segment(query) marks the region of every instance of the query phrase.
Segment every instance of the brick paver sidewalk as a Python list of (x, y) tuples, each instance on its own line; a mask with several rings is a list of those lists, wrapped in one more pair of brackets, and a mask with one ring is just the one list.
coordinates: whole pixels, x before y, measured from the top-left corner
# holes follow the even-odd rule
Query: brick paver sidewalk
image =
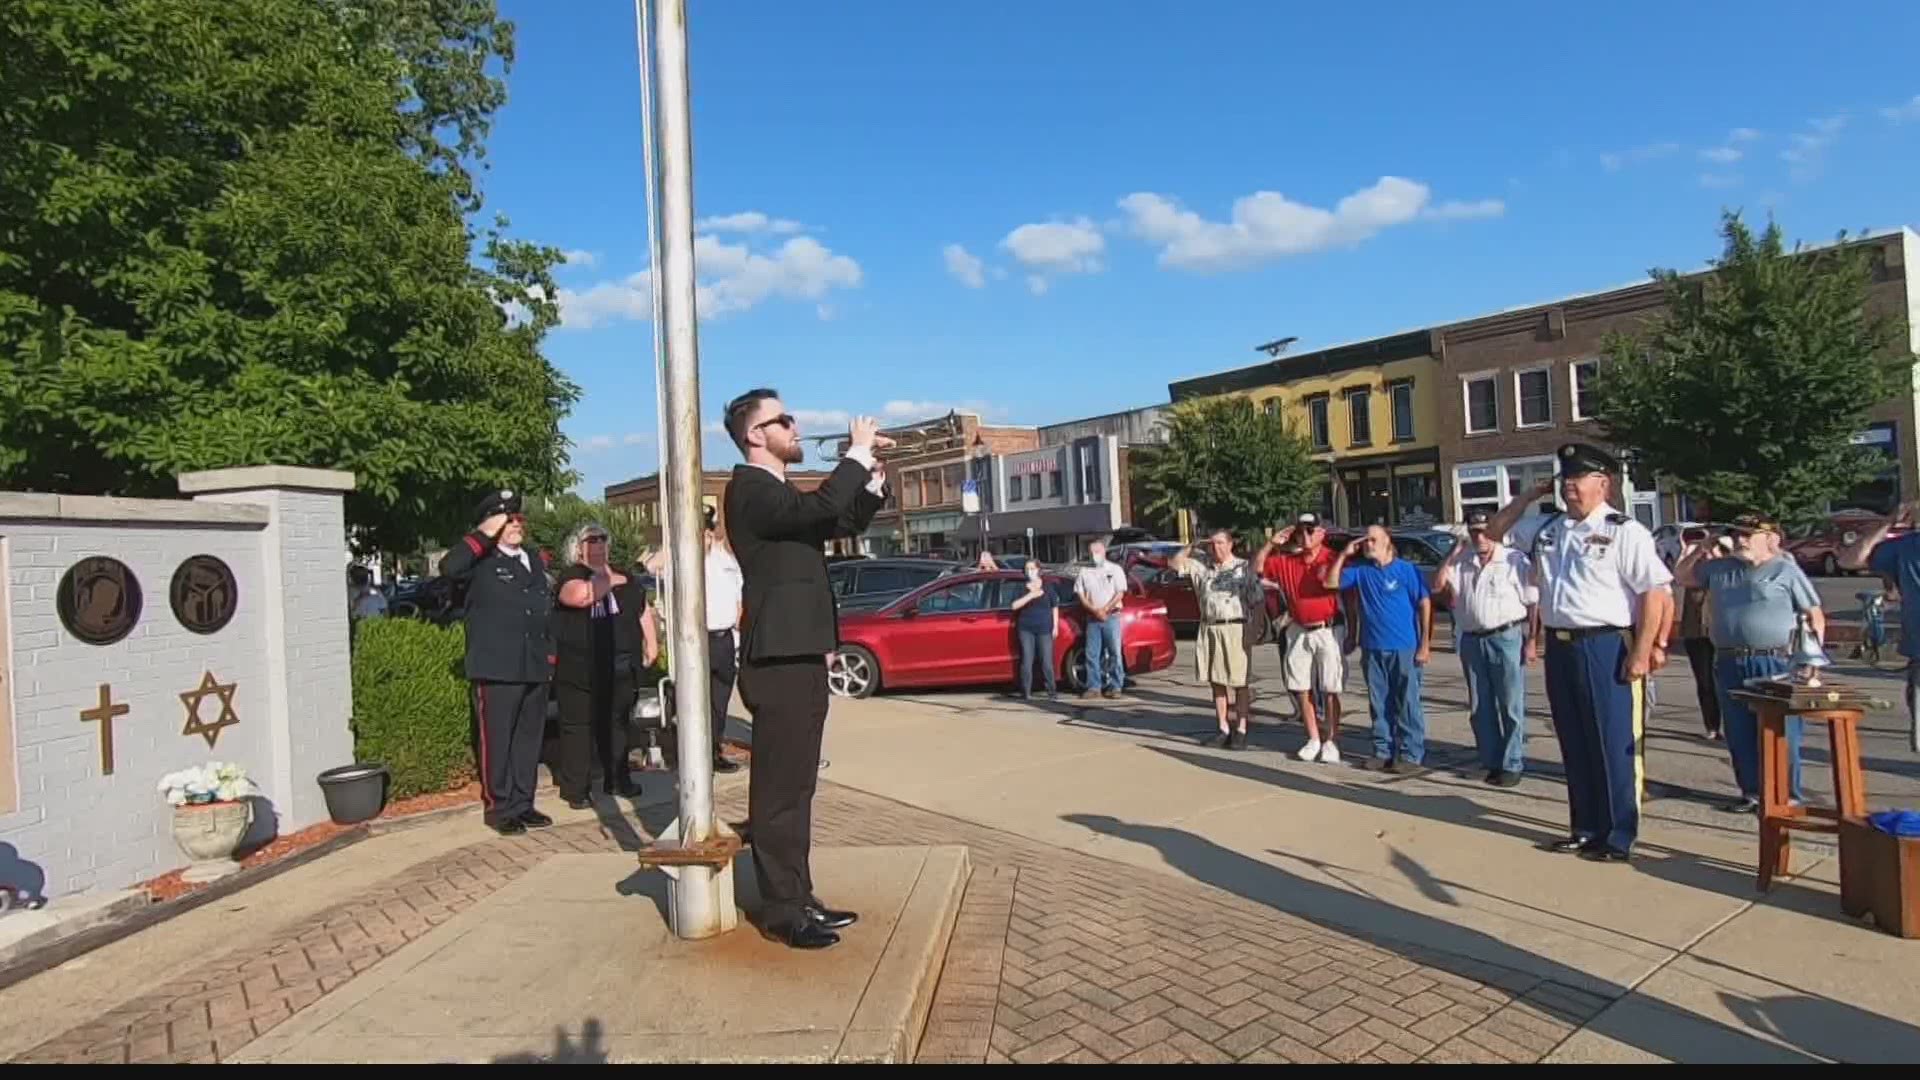
[[(829, 784), (820, 785), (815, 829), (820, 844), (960, 843), (970, 846), (974, 869), (919, 1058), (931, 1062), (1167, 1061), (1536, 1061), (1606, 1004), (1602, 999), (1522, 973), (1385, 943), (1369, 943), (1180, 877), (1073, 853)], [(35, 1047), (17, 1062), (217, 1062), (555, 852), (618, 851), (617, 840), (600, 824), (584, 822), (508, 840), (490, 839), (419, 864), (358, 898), (291, 926), (268, 951), (231, 953)], [(723, 792), (722, 811), (742, 812), (744, 784)]]

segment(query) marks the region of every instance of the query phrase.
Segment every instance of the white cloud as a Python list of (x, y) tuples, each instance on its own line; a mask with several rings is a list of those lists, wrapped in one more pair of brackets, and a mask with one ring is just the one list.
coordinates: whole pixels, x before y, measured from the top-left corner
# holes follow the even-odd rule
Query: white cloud
[(1725, 165), (1740, 161), (1744, 155), (1744, 151), (1734, 146), (1721, 146), (1701, 149), (1698, 153), (1699, 159), (1715, 164)]
[(657, 441), (654, 433), (648, 432), (633, 432), (623, 436), (622, 445), (629, 446), (651, 445)]
[(1456, 221), (1490, 219), (1503, 216), (1506, 208), (1504, 200), (1490, 198), (1474, 201), (1451, 200), (1427, 207), (1421, 211), (1420, 216), (1423, 220), (1442, 221)]
[(747, 211), (733, 214), (716, 216), (700, 219), (695, 226), (696, 232), (721, 232), (795, 234), (808, 231), (807, 226), (799, 222), (788, 219), (775, 218), (758, 211)]
[(795, 409), (792, 414), (803, 429), (810, 429), (817, 434), (848, 428), (851, 423), (851, 415), (844, 410)]
[(1359, 244), (1382, 230), (1428, 216), (1442, 221), (1494, 216), (1505, 211), (1500, 200), (1445, 203), (1429, 208), (1430, 191), (1426, 185), (1404, 178), (1388, 176), (1341, 199), (1332, 209), (1307, 206), (1272, 191), (1261, 191), (1235, 200), (1229, 222), (1208, 221), (1165, 195), (1138, 192), (1119, 200), (1135, 235), (1160, 247), (1159, 262), (1165, 266), (1198, 271), (1224, 270), (1248, 266), (1276, 258)]
[(1920, 93), (1901, 105), (1880, 109), (1881, 114), (1892, 123), (1899, 124), (1916, 121), (1920, 121)]
[(1014, 229), (1002, 240), (1001, 246), (1031, 272), (1028, 279), (1030, 290), (1036, 295), (1044, 294), (1049, 286), (1050, 276), (1073, 273), (1098, 273), (1104, 269), (1105, 238), (1096, 225), (1084, 216), (1071, 221), (1025, 224)]
[[(794, 236), (768, 251), (755, 251), (745, 243), (730, 244), (710, 234), (695, 238), (696, 302), (701, 317), (714, 318), (751, 309), (771, 298), (821, 300), (832, 290), (857, 288), (863, 280), (862, 270), (852, 258), (836, 254), (810, 236)], [(583, 290), (561, 289), (559, 295), (563, 328), (588, 329), (618, 321), (646, 321), (652, 314), (650, 271), (641, 271), (618, 280), (599, 283)]]
[(1725, 189), (1737, 186), (1742, 182), (1742, 178), (1739, 174), (1723, 173), (1701, 173), (1698, 179), (1700, 186), (1709, 189)]
[(1628, 166), (1667, 157), (1677, 153), (1681, 150), (1680, 144), (1673, 142), (1660, 142), (1640, 146), (1621, 152), (1604, 153), (1600, 155), (1600, 163), (1607, 172), (1617, 172)]
[(956, 243), (946, 245), (943, 249), (943, 256), (948, 273), (968, 288), (973, 289), (983, 288), (985, 284), (984, 264), (982, 260), (968, 252), (964, 246)]
[(593, 268), (599, 261), (599, 255), (593, 251), (581, 249), (569, 249), (562, 252), (566, 267)]
[(1817, 177), (1823, 170), (1826, 152), (1838, 139), (1848, 120), (1844, 113), (1829, 117), (1815, 119), (1809, 122), (1810, 131), (1788, 135), (1788, 147), (1780, 152), (1780, 158), (1791, 166), (1790, 175), (1795, 182), (1807, 182)]
[(1728, 136), (1728, 143), (1740, 143), (1753, 141), (1759, 139), (1763, 133), (1755, 129), (1744, 127), (1732, 129)]
[(611, 435), (595, 435), (586, 440), (582, 448), (589, 452), (597, 452), (610, 449), (614, 446), (615, 440)]

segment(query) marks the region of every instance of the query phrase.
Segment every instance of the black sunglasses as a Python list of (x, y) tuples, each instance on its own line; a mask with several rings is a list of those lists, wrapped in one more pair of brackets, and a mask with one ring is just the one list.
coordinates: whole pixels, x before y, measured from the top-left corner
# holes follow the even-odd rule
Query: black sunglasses
[(771, 426), (780, 426), (790, 429), (794, 428), (797, 422), (795, 417), (790, 414), (782, 414), (773, 418), (754, 425), (750, 430), (758, 431)]

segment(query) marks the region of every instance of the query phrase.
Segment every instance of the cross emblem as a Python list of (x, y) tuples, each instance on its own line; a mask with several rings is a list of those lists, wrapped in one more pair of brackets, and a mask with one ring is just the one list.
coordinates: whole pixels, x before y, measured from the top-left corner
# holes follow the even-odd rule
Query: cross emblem
[(113, 720), (130, 712), (130, 705), (113, 703), (110, 684), (99, 684), (99, 706), (81, 711), (80, 716), (83, 722), (99, 722), (99, 741), (101, 760), (101, 775), (110, 776), (114, 773), (113, 732)]
[[(210, 671), (203, 673), (202, 683), (195, 689), (179, 694), (187, 712), (187, 722), (182, 731), (182, 735), (200, 735), (205, 739), (210, 750), (214, 747), (221, 729), (238, 724), (239, 720), (233, 709), (232, 700), (238, 684), (220, 684)], [(218, 717), (210, 722), (200, 718), (200, 705), (209, 695), (216, 696), (221, 704)]]

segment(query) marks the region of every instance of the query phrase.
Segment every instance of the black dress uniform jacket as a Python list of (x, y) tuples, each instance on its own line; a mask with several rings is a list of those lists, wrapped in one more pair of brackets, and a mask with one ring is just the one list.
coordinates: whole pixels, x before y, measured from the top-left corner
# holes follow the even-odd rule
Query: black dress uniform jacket
[(469, 681), (543, 683), (551, 676), (554, 651), (549, 622), (554, 602), (544, 567), (536, 552), (525, 551), (528, 564), (500, 552), (494, 540), (476, 531), (451, 547), (442, 562), (442, 575), (466, 584), (466, 644), (465, 673)]
[(858, 462), (847, 458), (814, 492), (802, 493), (756, 465), (737, 465), (724, 497), (728, 538), (743, 572), (745, 617), (740, 654), (745, 661), (823, 656), (839, 647), (837, 612), (822, 548), (829, 540), (863, 533), (884, 500), (865, 489), (871, 473)]

